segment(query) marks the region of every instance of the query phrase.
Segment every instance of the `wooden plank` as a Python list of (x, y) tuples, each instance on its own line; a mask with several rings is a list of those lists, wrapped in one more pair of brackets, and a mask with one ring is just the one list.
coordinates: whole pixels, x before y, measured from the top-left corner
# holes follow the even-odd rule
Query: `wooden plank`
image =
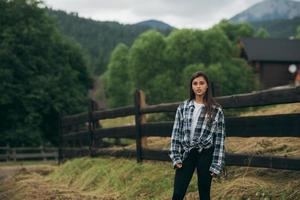
[(282, 89), (270, 89), (258, 91), (255, 91), (251, 93), (242, 94), (226, 96), (218, 97), (216, 99), (223, 107), (224, 108), (233, 108), (252, 107), (277, 104), (289, 103), (293, 103), (300, 102), (300, 86), (297, 87), (293, 87)]
[(131, 158), (135, 158), (136, 156), (136, 151), (134, 150), (120, 150), (104, 149), (95, 149), (93, 153), (93, 156), (107, 156), (120, 157)]
[(156, 122), (152, 123), (146, 123), (141, 126), (142, 131), (142, 135), (145, 136), (152, 136), (167, 137), (171, 137), (172, 130), (173, 126), (173, 122)]
[(58, 153), (56, 152), (52, 153), (45, 153), (43, 154), (39, 153), (23, 154), (16, 154), (15, 157), (17, 159), (21, 159), (36, 158), (40, 158), (42, 159), (46, 157), (46, 158), (51, 157), (58, 157)]
[[(296, 170), (300, 170), (300, 158), (292, 158), (275, 156), (269, 157), (271, 156), (258, 156), (246, 154), (226, 154), (226, 161), (225, 161), (227, 166), (240, 166), (270, 168), (275, 169)], [(170, 161), (167, 150), (161, 151), (163, 150), (143, 150), (143, 159), (151, 160), (166, 161)]]
[(62, 118), (62, 127), (67, 127), (67, 126), (79, 124), (88, 122), (89, 118), (88, 112), (85, 112), (77, 114), (73, 115), (65, 116)]
[(95, 122), (93, 121), (93, 117), (94, 107), (95, 105), (92, 100), (90, 101), (89, 116), (88, 128), (89, 130), (89, 153), (90, 157), (92, 154), (92, 150), (94, 142), (94, 136)]
[[(300, 114), (284, 114), (280, 115), (259, 116), (243, 117), (231, 117), (225, 118), (226, 132), (227, 137), (289, 137), (300, 137)], [(142, 136), (148, 136), (171, 137), (172, 130), (173, 126), (173, 122), (161, 122), (159, 123), (146, 123), (142, 125)]]
[[(266, 90), (256, 91), (249, 93), (233, 95), (218, 97), (215, 98), (217, 102), (221, 104), (223, 108), (237, 108), (252, 107), (268, 105), (288, 103), (293, 103), (300, 102), (300, 86), (296, 87), (292, 87), (284, 89), (270, 89)], [(175, 112), (178, 106), (182, 102), (175, 102), (173, 103), (165, 103), (154, 105), (149, 105), (141, 109), (142, 114), (150, 113), (167, 112)]]
[(143, 114), (152, 113), (169, 112), (176, 112), (177, 107), (178, 107), (181, 102), (175, 102), (173, 103), (164, 103), (153, 105), (148, 105), (141, 109), (141, 113)]
[(58, 151), (58, 148), (54, 147), (45, 147), (44, 150), (47, 151)]
[(231, 166), (246, 166), (255, 167), (270, 168), (275, 169), (294, 170), (300, 170), (300, 158), (293, 158), (274, 156), (255, 156), (244, 154), (228, 154), (226, 157), (226, 165)]
[(20, 151), (39, 151), (42, 149), (39, 147), (12, 147), (9, 149), (14, 149), (19, 152)]
[[(227, 137), (291, 137), (300, 137), (300, 123), (298, 123), (300, 118), (300, 114), (285, 114), (283, 115), (261, 116), (244, 117), (226, 118), (226, 131)], [(142, 136), (151, 136), (170, 137), (172, 130), (173, 122), (163, 122), (161, 123), (147, 123), (142, 125)], [(125, 127), (118, 127), (114, 128), (102, 129), (95, 130), (95, 137), (98, 138), (108, 137), (111, 138), (135, 138), (134, 131), (135, 130), (134, 126), (127, 126)], [(64, 136), (65, 139), (72, 140), (88, 140), (88, 133), (85, 131), (78, 133), (72, 133)]]
[(171, 160), (168, 154), (170, 152), (167, 150), (156, 150), (144, 149), (142, 154), (142, 158), (148, 160), (166, 161), (172, 162), (171, 161)]
[[(234, 108), (251, 107), (276, 104), (300, 102), (300, 86), (296, 87), (292, 87), (284, 89), (272, 89), (257, 91), (250, 93), (241, 94), (233, 95), (218, 97), (215, 99), (225, 108)], [(131, 115), (135, 115), (134, 106), (128, 106), (115, 109), (100, 111), (93, 112), (93, 118), (95, 121), (101, 119), (120, 117)], [(173, 103), (165, 103), (154, 105), (149, 105), (145, 107), (140, 110), (141, 114), (163, 112), (175, 112), (178, 105), (182, 102), (175, 102)], [(85, 112), (74, 115), (67, 116), (63, 118), (63, 127), (84, 122), (88, 122), (88, 114), (89, 113)]]
[(0, 160), (2, 161), (6, 161), (9, 156), (9, 155), (6, 154), (2, 155), (4, 154), (0, 155)]
[(66, 158), (74, 158), (86, 156), (90, 156), (90, 152), (89, 148), (63, 148), (62, 151), (62, 160), (64, 160)]
[(107, 137), (105, 138), (129, 138), (134, 139), (135, 137), (135, 126), (124, 126), (122, 127), (109, 128), (101, 129), (95, 129), (94, 132), (94, 137), (95, 139)]
[(24, 151), (22, 152), (31, 151), (41, 151), (43, 149), (46, 151), (57, 151), (58, 149), (59, 148), (51, 147), (43, 147), (45, 148), (37, 147), (13, 147), (6, 150), (8, 150), (14, 149), (18, 152)]
[(256, 116), (242, 117), (226, 118), (225, 120), (227, 136), (232, 137), (230, 136), (239, 137), (262, 137), (260, 136), (267, 137), (300, 137), (300, 114), (284, 114), (280, 115)]
[(93, 120), (95, 121), (99, 120), (112, 118), (123, 117), (127, 116), (134, 115), (134, 106), (125, 106), (127, 107), (122, 107), (114, 109), (99, 111), (94, 111), (93, 114)]
[(88, 131), (81, 131), (79, 132), (74, 132), (66, 134), (62, 136), (65, 142), (65, 140), (70, 140), (89, 139), (90, 135)]
[[(247, 154), (236, 154), (226, 153), (226, 165), (229, 166), (259, 167), (266, 168), (278, 169), (293, 170), (300, 170), (300, 158), (294, 158), (275, 156), (259, 156)], [(96, 149), (93, 153), (94, 156), (106, 156), (125, 157), (132, 158), (136, 156), (136, 152), (133, 150), (123, 150), (101, 149)], [(157, 150), (143, 149), (142, 154), (142, 159), (150, 160), (165, 161), (171, 161), (168, 154), (169, 151), (165, 150)]]
[(62, 150), (65, 151), (82, 151), (80, 150), (84, 151), (88, 151), (89, 149), (89, 147), (87, 146), (85, 147), (63, 147)]
[(142, 127), (142, 115), (140, 112), (141, 106), (142, 108), (141, 101), (142, 103), (143, 94), (141, 90), (136, 90), (135, 93), (134, 101), (135, 103), (135, 127), (136, 145), (136, 156), (137, 162), (141, 162), (142, 160), (141, 156), (142, 146), (141, 142), (142, 134), (141, 125)]
[(64, 142), (62, 135), (63, 137), (63, 130), (62, 113), (60, 112), (58, 112), (58, 122), (57, 120), (58, 130), (59, 128), (58, 133), (59, 134), (58, 137), (58, 163), (59, 165), (62, 164), (63, 161), (62, 156), (62, 149)]

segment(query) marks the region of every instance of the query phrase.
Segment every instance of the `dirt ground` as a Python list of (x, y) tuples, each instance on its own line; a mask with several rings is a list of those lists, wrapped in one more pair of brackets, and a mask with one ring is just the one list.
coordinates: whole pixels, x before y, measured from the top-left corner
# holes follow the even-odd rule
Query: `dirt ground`
[(45, 176), (54, 170), (57, 166), (45, 165), (23, 166), (0, 166), (0, 199), (3, 200), (114, 200), (114, 199), (102, 197), (101, 198), (88, 194), (84, 194), (81, 190), (81, 192), (75, 188), (71, 188), (68, 186), (61, 184), (54, 183), (46, 179)]

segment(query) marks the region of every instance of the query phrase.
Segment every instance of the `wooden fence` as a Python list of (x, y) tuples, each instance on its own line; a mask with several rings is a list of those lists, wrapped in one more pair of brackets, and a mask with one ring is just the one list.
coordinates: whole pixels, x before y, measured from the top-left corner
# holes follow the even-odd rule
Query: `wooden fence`
[(47, 148), (42, 146), (38, 147), (18, 147), (14, 148), (7, 146), (5, 147), (0, 147), (0, 161), (9, 161), (28, 160), (58, 160), (58, 148)]
[[(174, 114), (180, 102), (170, 103), (166, 103), (155, 105), (147, 105), (142, 91), (137, 90), (135, 94), (135, 105), (131, 106), (108, 110), (100, 111), (94, 111), (92, 107), (89, 112), (68, 116), (61, 117), (60, 130), (60, 137), (59, 160), (62, 161), (68, 158), (90, 155), (91, 156), (99, 156), (106, 155), (126, 157), (135, 157), (139, 163), (144, 159), (153, 160), (170, 161), (167, 151), (152, 150), (144, 148), (145, 137), (149, 136), (160, 137), (171, 137), (173, 122), (146, 123), (144, 119), (145, 114), (153, 113), (170, 112)], [(227, 137), (300, 137), (300, 113), (295, 114), (287, 114), (263, 116), (237, 117), (225, 117), (226, 131)], [(279, 104), (300, 102), (300, 87), (292, 87), (284, 89), (273, 89), (260, 91), (244, 94), (216, 97), (217, 102), (221, 104), (224, 109), (232, 109), (261, 106)], [(271, 168), (277, 169), (300, 170), (300, 158), (273, 156), (263, 156), (247, 154), (238, 154), (226, 153), (226, 165), (231, 166), (245, 166)], [(110, 150), (97, 148), (98, 144), (96, 143), (103, 138), (126, 138), (135, 139), (136, 143), (136, 150)], [(96, 126), (99, 120), (120, 117), (128, 116), (135, 115), (135, 125), (110, 128), (97, 128)]]

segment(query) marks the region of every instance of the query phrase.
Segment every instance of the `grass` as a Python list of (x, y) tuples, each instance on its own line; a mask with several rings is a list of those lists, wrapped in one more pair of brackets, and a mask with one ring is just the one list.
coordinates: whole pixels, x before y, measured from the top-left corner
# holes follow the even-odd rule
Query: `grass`
[[(164, 162), (146, 161), (142, 164), (137, 164), (135, 160), (129, 159), (120, 159), (108, 157), (102, 158), (88, 158), (87, 157), (70, 160), (59, 166), (48, 168), (43, 165), (28, 165), (14, 176), (10, 181), (0, 184), (0, 199), (4, 200), (9, 199), (15, 200), (20, 199), (24, 200), (39, 199), (92, 199), (129, 200), (133, 199), (140, 200), (162, 200), (171, 199), (172, 191), (174, 172), (169, 162)], [(270, 199), (291, 200), (300, 199), (300, 172), (255, 168), (228, 167), (228, 176), (225, 178), (213, 179), (212, 188), (212, 199), (228, 200), (243, 199), (259, 199), (263, 200)], [(187, 191), (186, 200), (193, 200), (199, 199), (197, 189), (195, 174)]]
[[(110, 158), (81, 158), (68, 161), (48, 176), (47, 179), (55, 182), (67, 184), (71, 188), (75, 188), (86, 194), (114, 199), (135, 199), (139, 200), (152, 199), (171, 199), (172, 191), (174, 171), (168, 162), (160, 162), (146, 161), (142, 164), (137, 164), (135, 160)], [(254, 168), (250, 168), (228, 167), (228, 175), (226, 179), (222, 178), (213, 180), (212, 189), (212, 199), (292, 199), (300, 199), (300, 172), (277, 170)], [(196, 176), (194, 175), (187, 193), (187, 199), (198, 199), (198, 195), (196, 181)]]
[[(135, 160), (108, 158), (97, 158), (93, 159), (87, 158), (81, 158), (66, 162), (62, 167), (61, 167), (49, 176), (48, 179), (60, 182), (64, 182), (72, 187), (78, 188), (79, 190), (87, 192), (97, 196), (105, 194), (111, 198), (118, 199), (158, 199), (157, 194), (161, 197), (166, 196), (170, 196), (171, 180), (171, 170), (166, 170), (166, 163), (155, 163), (155, 165), (151, 164), (152, 163), (137, 164)], [(161, 179), (161, 177), (166, 177), (165, 179)]]
[(111, 119), (107, 119), (101, 120), (99, 121), (102, 127), (104, 128), (108, 128), (121, 126), (134, 125), (135, 123), (135, 116), (128, 116), (126, 117), (122, 117)]

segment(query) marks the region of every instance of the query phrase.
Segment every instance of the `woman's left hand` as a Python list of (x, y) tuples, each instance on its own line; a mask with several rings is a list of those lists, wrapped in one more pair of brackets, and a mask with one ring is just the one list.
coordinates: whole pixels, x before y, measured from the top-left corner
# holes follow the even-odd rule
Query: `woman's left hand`
[(217, 175), (215, 173), (211, 172), (210, 173), (212, 177), (216, 177)]

